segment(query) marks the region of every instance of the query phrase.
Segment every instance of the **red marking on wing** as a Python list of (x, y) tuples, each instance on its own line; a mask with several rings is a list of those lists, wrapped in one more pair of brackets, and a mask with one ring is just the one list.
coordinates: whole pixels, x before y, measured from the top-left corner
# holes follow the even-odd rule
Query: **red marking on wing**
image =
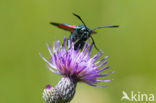
[(75, 26), (76, 25), (71, 25), (58, 23), (51, 22), (51, 24), (56, 26), (65, 30), (67, 30), (71, 32), (74, 30)]
[(65, 25), (67, 24), (63, 25), (65, 24), (59, 24), (58, 27), (62, 28), (69, 31), (73, 31), (75, 26), (71, 25)]

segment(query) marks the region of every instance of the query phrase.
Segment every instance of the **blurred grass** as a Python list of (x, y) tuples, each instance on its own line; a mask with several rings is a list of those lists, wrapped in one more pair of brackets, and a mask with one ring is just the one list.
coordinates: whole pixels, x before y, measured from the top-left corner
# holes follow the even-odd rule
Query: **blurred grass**
[[(0, 7), (1, 14), (0, 19), (0, 45), (0, 79), (1, 83), (0, 88), (1, 93), (0, 96), (0, 103), (43, 103), (42, 92), (46, 84), (50, 84), (55, 85), (58, 81), (60, 77), (52, 73), (45, 67), (45, 63), (38, 54), (40, 51), (45, 57), (49, 57), (48, 51), (45, 45), (48, 42), (52, 42), (54, 38), (62, 40), (64, 36), (68, 37), (70, 33), (52, 26), (48, 23), (51, 21), (77, 25), (82, 23), (72, 15), (72, 12), (79, 14), (90, 28), (94, 28), (99, 26), (119, 24), (121, 28), (115, 29), (104, 29), (98, 30), (98, 34), (93, 36), (99, 49), (105, 50), (104, 56), (109, 55), (109, 65), (111, 65), (111, 69), (107, 71), (114, 71), (116, 72), (107, 78), (115, 78), (113, 82), (105, 84), (111, 86), (106, 88), (96, 88), (88, 86), (82, 83), (78, 84), (77, 92), (72, 103), (120, 103), (123, 89), (128, 92), (132, 91), (140, 91), (144, 93), (156, 93), (155, 62), (156, 54), (156, 39), (155, 30), (156, 20), (155, 22), (156, 14), (155, 7), (156, 1), (152, 0), (148, 1), (137, 0), (129, 0), (125, 1), (121, 0), (116, 1), (114, 0), (82, 0), (76, 1), (68, 0), (64, 1), (52, 0), (44, 0), (46, 1), (38, 0), (0, 0)], [(96, 53), (95, 48), (92, 53)]]

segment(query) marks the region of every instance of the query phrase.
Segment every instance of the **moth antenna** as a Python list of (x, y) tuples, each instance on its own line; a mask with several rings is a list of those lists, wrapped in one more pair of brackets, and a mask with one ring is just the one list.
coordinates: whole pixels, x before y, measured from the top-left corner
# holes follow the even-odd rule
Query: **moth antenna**
[(92, 30), (95, 30), (103, 28), (116, 28), (120, 26), (118, 25), (114, 25), (110, 26), (106, 26), (98, 27)]
[(78, 18), (83, 24), (85, 27), (86, 28), (87, 28), (86, 24), (84, 22), (79, 15), (78, 15), (74, 13), (71, 13)]

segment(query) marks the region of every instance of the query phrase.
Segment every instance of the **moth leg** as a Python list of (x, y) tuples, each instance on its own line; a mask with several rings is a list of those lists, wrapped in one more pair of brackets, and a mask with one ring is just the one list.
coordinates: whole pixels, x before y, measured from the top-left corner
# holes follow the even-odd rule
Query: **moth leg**
[(97, 51), (99, 51), (99, 50), (96, 45), (92, 36), (90, 36), (92, 40), (94, 46)]

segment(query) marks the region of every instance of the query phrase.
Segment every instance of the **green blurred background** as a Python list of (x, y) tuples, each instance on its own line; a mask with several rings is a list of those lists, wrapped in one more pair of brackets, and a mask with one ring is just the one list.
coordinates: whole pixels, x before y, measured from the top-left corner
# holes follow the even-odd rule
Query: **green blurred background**
[[(0, 76), (0, 103), (44, 103), (42, 96), (42, 92), (46, 84), (56, 85), (60, 78), (61, 77), (52, 73), (46, 68), (45, 63), (38, 54), (40, 52), (47, 58), (49, 55), (46, 45), (47, 42), (51, 42), (55, 39), (63, 40), (64, 36), (68, 37), (70, 33), (57, 28), (49, 24), (50, 21), (78, 25), (82, 23), (77, 18), (72, 15), (72, 12), (79, 14), (90, 28), (94, 28), (99, 26), (114, 25), (120, 25), (120, 28), (110, 29), (100, 29), (97, 34), (93, 36), (98, 47), (104, 51), (105, 51), (104, 56), (109, 56), (109, 64), (112, 68), (104, 72), (116, 71), (115, 73), (107, 77), (110, 78), (115, 78), (113, 82), (101, 84), (104, 85), (111, 85), (106, 88), (98, 88), (89, 86), (83, 83), (79, 83), (77, 87), (77, 91), (74, 98), (71, 103), (121, 103), (122, 91), (126, 91), (129, 95), (131, 91), (156, 94), (156, 62), (156, 23), (156, 1), (154, 0), (99, 0), (53, 0), (0, 0)], [(94, 47), (93, 54), (97, 52)]]

